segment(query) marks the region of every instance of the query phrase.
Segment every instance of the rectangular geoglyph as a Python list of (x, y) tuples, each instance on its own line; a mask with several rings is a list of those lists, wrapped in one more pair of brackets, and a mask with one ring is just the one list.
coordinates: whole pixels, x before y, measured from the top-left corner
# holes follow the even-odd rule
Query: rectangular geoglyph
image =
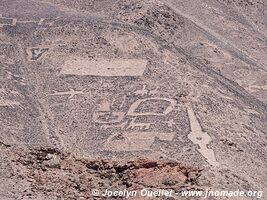
[(146, 67), (147, 63), (147, 60), (143, 59), (104, 59), (95, 61), (89, 60), (82, 58), (73, 58), (66, 60), (64, 65), (61, 70), (60, 74), (86, 75), (97, 76), (142, 76)]

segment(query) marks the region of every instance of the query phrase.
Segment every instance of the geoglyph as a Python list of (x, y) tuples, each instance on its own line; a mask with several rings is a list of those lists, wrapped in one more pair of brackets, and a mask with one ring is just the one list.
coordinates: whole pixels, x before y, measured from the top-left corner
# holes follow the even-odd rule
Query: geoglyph
[(217, 161), (213, 150), (207, 147), (207, 146), (212, 140), (211, 138), (206, 132), (202, 131), (202, 128), (199, 123), (191, 106), (187, 105), (188, 116), (189, 118), (191, 131), (188, 137), (193, 143), (198, 145), (198, 146), (197, 150), (205, 157), (208, 163), (214, 166), (218, 166), (220, 165)]
[(116, 151), (144, 151), (151, 150), (150, 148), (156, 138), (163, 141), (172, 141), (174, 137), (175, 133), (169, 133), (149, 132), (127, 132), (120, 135), (112, 135), (107, 141), (104, 146), (103, 150)]
[(79, 75), (102, 76), (142, 76), (146, 67), (147, 63), (148, 62), (144, 59), (105, 59), (90, 61), (92, 60), (87, 60), (83, 58), (79, 58), (75, 57), (76, 58), (71, 58), (66, 60), (65, 63), (60, 72), (60, 75), (64, 75), (68, 74)]
[[(138, 99), (130, 105), (127, 112), (112, 111), (111, 104), (113, 104), (105, 100), (101, 102), (99, 107), (97, 111), (93, 114), (93, 120), (96, 124), (100, 124), (102, 130), (118, 129), (126, 131), (121, 134), (117, 135), (111, 135), (107, 140), (103, 149), (101, 150), (118, 151), (142, 151), (149, 150), (156, 137), (163, 141), (171, 141), (174, 137), (175, 133), (171, 132), (169, 133), (155, 132), (151, 132), (150, 128), (153, 123), (145, 122), (138, 120), (139, 117), (149, 117), (157, 116), (162, 117), (167, 115), (174, 110), (176, 104), (176, 100), (168, 98), (158, 97)], [(144, 112), (138, 112), (139, 106), (142, 107), (142, 103), (146, 103), (151, 104), (154, 103), (152, 107), (156, 108), (160, 105), (165, 103), (164, 107), (160, 112), (156, 111)], [(173, 119), (166, 121), (161, 122), (169, 127), (175, 126)], [(123, 102), (125, 102), (126, 96), (123, 96)], [(146, 94), (149, 94), (150, 90), (147, 90)], [(143, 92), (140, 92), (141, 96), (143, 96)], [(134, 92), (133, 94), (135, 95), (138, 93)], [(110, 100), (110, 102), (114, 102), (114, 100)], [(143, 86), (143, 91), (145, 88)]]

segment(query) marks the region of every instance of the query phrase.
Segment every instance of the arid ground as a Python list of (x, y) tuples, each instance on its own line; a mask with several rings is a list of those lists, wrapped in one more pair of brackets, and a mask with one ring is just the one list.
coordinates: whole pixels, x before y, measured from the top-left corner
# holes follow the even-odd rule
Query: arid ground
[[(177, 193), (184, 191), (226, 190), (263, 191), (263, 199), (267, 199), (267, 158), (266, 154), (267, 106), (267, 30), (266, 1), (262, 0), (48, 0), (0, 0), (0, 200), (50, 200), (127, 199), (123, 197), (103, 197), (100, 193), (106, 190), (140, 190), (144, 188), (173, 190)], [(227, 199), (243, 200), (260, 198), (256, 196), (232, 197), (209, 197), (208, 200)], [(204, 199), (204, 197), (159, 196), (147, 199)], [(128, 199), (146, 199), (145, 197), (136, 196)]]

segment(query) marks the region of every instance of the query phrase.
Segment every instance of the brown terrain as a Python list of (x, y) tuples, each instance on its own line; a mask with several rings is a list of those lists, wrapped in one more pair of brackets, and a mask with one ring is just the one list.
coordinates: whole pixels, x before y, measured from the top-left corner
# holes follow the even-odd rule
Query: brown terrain
[[(234, 190), (263, 192), (261, 199), (267, 199), (267, 158), (266, 154), (267, 106), (267, 49), (266, 2), (262, 0), (57, 0), (0, 0), (0, 7), (0, 200), (50, 200), (127, 199), (123, 197), (105, 197), (101, 194), (107, 189), (114, 191), (139, 191), (143, 189), (155, 190), (162, 189), (175, 191), (178, 195), (171, 196), (149, 197), (135, 196), (128, 199), (206, 199), (202, 197), (179, 197), (181, 191)], [(260, 199), (256, 195), (242, 197), (208, 197), (209, 200), (226, 199)]]

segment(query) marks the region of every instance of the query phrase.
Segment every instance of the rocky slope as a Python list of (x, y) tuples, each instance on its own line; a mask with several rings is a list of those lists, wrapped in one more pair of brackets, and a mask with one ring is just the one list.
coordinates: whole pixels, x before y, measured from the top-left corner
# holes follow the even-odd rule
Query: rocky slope
[[(0, 200), (19, 199), (106, 199), (101, 195), (105, 189), (139, 191), (145, 188), (172, 190), (179, 194), (171, 197), (159, 197), (156, 199), (181, 199), (180, 191), (234, 190), (266, 192), (266, 137), (267, 115), (266, 22), (264, 12), (264, 1), (217, 1), (131, 0), (92, 1), (52, 0), (2, 0), (0, 4), (0, 146)], [(257, 195), (253, 197), (236, 197), (236, 199), (257, 199)], [(230, 199), (226, 197), (210, 197), (210, 199)], [(202, 199), (199, 197), (187, 197), (183, 199)], [(137, 196), (131, 199), (144, 199)], [(97, 189), (101, 194), (94, 194)]]

